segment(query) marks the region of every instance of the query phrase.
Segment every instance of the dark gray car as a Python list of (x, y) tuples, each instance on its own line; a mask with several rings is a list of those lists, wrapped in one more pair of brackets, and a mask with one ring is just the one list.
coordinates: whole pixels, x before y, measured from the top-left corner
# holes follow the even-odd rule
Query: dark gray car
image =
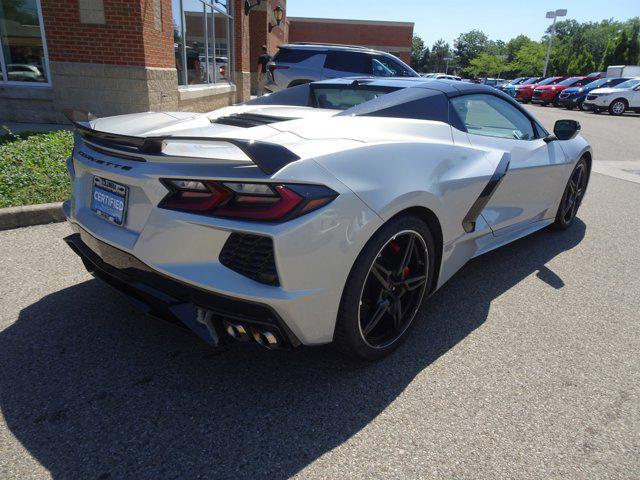
[(394, 77), (418, 77), (417, 73), (398, 58), (386, 52), (374, 50), (364, 47), (341, 45), (302, 43), (292, 43), (279, 46), (279, 50), (269, 66), (270, 77), (266, 85), (266, 90), (273, 92), (289, 87), (320, 80), (353, 76)]

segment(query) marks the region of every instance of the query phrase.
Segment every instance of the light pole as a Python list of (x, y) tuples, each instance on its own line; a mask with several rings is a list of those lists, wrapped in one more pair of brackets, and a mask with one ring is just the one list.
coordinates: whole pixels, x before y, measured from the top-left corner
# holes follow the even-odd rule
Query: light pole
[(553, 23), (552, 24), (548, 42), (548, 46), (544, 66), (543, 77), (546, 77), (551, 48), (553, 36), (555, 33), (555, 26), (557, 17), (564, 17), (567, 13), (567, 9), (558, 9), (554, 11), (548, 11), (546, 14), (546, 18), (553, 19)]
[(445, 74), (448, 74), (449, 62), (453, 60), (453, 58), (451, 57), (445, 57), (444, 59), (446, 63)]

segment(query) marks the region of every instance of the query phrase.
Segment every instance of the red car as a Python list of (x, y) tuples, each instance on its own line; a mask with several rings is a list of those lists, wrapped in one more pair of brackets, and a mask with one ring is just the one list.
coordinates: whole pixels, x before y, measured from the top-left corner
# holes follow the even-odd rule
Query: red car
[(555, 84), (540, 85), (539, 83), (533, 91), (532, 103), (538, 103), (544, 106), (552, 102), (555, 106), (560, 106), (557, 104), (558, 94), (565, 89), (571, 87), (576, 87), (585, 85), (597, 79), (596, 77), (581, 76), (583, 77), (570, 77)]
[(536, 88), (540, 86), (554, 85), (566, 79), (568, 77), (560, 76), (554, 77), (548, 77), (543, 79), (536, 83), (516, 86), (515, 93), (515, 99), (523, 103), (529, 103), (532, 99), (533, 93)]

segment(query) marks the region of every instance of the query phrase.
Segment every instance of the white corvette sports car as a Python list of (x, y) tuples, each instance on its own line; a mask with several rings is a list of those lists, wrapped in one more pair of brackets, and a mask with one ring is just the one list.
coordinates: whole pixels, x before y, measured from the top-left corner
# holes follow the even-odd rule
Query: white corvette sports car
[(408, 333), (430, 296), (470, 259), (551, 224), (563, 229), (571, 225), (585, 193), (592, 164), (591, 147), (578, 135), (580, 124), (570, 120), (558, 121), (551, 135), (519, 104), (492, 87), (442, 80), (349, 78), (306, 84), (210, 113), (144, 113), (97, 119), (87, 112), (67, 112), (79, 132), (68, 166), (73, 183), (73, 198), (63, 206), (75, 233), (65, 239), (91, 272), (129, 295), (155, 315), (189, 327), (209, 343), (256, 342), (272, 349), (335, 342), (342, 349), (364, 359), (376, 359), (392, 351)]

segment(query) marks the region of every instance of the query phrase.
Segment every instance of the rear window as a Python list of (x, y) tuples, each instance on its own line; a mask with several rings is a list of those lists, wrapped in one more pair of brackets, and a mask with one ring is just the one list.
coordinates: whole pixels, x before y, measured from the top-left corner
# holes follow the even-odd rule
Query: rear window
[(324, 66), (325, 68), (343, 72), (348, 72), (356, 74), (362, 74), (369, 75), (371, 71), (371, 65), (369, 56), (365, 54), (357, 52), (341, 51), (329, 51), (327, 55)]
[(314, 107), (328, 109), (345, 110), (360, 104), (374, 99), (384, 95), (389, 92), (395, 90), (390, 88), (353, 86), (328, 86), (314, 85), (311, 91), (312, 102)]
[(285, 49), (281, 48), (274, 57), (274, 61), (281, 63), (298, 63), (303, 61), (315, 55), (325, 53), (318, 50), (294, 49)]

